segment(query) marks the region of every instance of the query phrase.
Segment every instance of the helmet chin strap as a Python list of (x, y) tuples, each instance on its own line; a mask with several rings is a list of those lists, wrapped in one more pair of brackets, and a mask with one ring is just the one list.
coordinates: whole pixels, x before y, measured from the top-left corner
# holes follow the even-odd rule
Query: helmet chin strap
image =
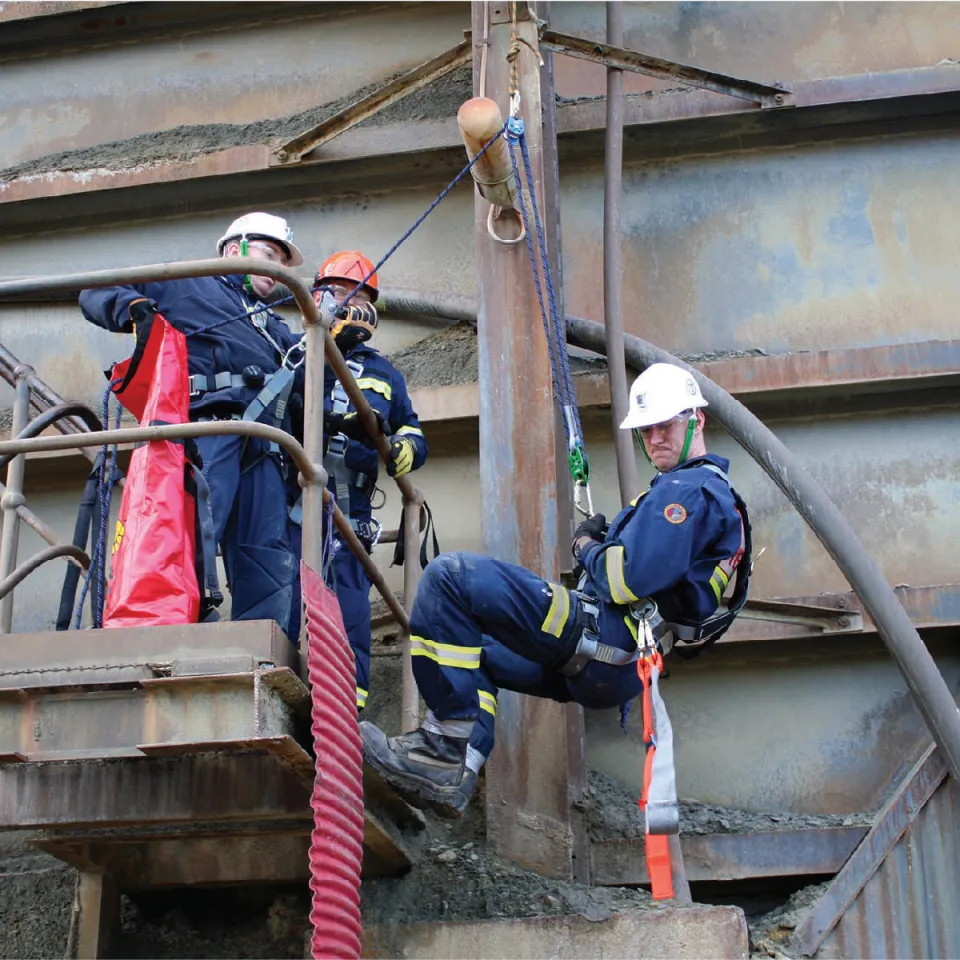
[[(245, 274), (243, 280), (243, 285), (248, 294), (255, 295), (252, 279), (249, 274)], [(240, 253), (242, 257), (248, 257), (249, 245), (246, 237), (242, 237), (240, 243)]]
[[(677, 465), (685, 462), (689, 452), (695, 432), (697, 423), (696, 416), (696, 411), (694, 410), (689, 419), (686, 431), (684, 442)], [(658, 469), (652, 460), (647, 450), (639, 429), (634, 428), (633, 433), (636, 440), (648, 463), (656, 469)]]

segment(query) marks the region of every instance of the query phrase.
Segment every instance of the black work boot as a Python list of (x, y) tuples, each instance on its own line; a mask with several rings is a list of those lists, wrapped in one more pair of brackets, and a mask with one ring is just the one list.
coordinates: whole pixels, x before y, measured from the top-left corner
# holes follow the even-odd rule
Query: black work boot
[(388, 739), (380, 729), (369, 721), (360, 722), (365, 761), (412, 806), (431, 809), (446, 820), (459, 818), (467, 806), (477, 783), (476, 774), (464, 766), (469, 739), (440, 735), (421, 728), (413, 732)]

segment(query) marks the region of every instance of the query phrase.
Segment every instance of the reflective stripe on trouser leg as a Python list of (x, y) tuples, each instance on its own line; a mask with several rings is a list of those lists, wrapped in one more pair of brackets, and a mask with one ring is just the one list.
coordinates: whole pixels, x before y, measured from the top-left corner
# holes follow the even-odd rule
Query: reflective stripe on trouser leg
[[(411, 615), (413, 667), (422, 696), (438, 719), (476, 719), (488, 713), (481, 708), (475, 671), (480, 665), (480, 652), (490, 639), (511, 650), (524, 663), (549, 668), (565, 660), (576, 630), (576, 610), (568, 591), (548, 583), (526, 569), (472, 553), (464, 552), (441, 555), (427, 566), (419, 586)], [(546, 620), (560, 635), (552, 635), (541, 629)]]
[(656, 740), (656, 750), (654, 755), (651, 778), (646, 807), (646, 831), (651, 834), (677, 834), (679, 830), (679, 813), (676, 787), (672, 725), (659, 690), (659, 669), (655, 665), (650, 672), (650, 694)]

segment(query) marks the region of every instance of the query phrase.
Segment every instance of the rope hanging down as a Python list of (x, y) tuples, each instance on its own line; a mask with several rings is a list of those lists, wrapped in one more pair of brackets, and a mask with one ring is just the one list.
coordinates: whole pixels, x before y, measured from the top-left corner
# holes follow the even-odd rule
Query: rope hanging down
[[(507, 122), (507, 139), (510, 146), (510, 155), (520, 199), (520, 212), (527, 239), (527, 247), (543, 326), (548, 346), (554, 392), (561, 407), (568, 450), (569, 467), (575, 484), (575, 506), (586, 517), (592, 516), (594, 512), (589, 484), (590, 471), (566, 344), (564, 325), (558, 306), (535, 189), (532, 167), (522, 118), (512, 116)], [(538, 266), (527, 209), (528, 202), (532, 209), (540, 262)], [(525, 181), (521, 177), (516, 154), (518, 146), (521, 155)], [(544, 301), (544, 285), (548, 296)]]

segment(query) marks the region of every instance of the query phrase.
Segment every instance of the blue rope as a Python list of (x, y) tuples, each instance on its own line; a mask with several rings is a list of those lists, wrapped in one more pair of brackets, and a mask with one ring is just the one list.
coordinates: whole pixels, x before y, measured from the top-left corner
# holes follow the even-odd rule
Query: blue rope
[(497, 132), (440, 193), (414, 223), (383, 256), (344, 301), (344, 305), (350, 302), (353, 297), (384, 265), (397, 250), (427, 218), (439, 204), (498, 140), (508, 128), (508, 119)]
[[(385, 264), (399, 248), (428, 217), (439, 204), (465, 176), (506, 131), (509, 121), (506, 121), (498, 131), (440, 193), (414, 223), (384, 255), (367, 275), (356, 286), (344, 300), (343, 305), (348, 304), (356, 294)], [(187, 338), (211, 331), (221, 326), (244, 319), (249, 315), (245, 312), (234, 317), (224, 318), (204, 327), (185, 333)], [(294, 297), (290, 295), (270, 304), (268, 309), (293, 301)], [(326, 288), (321, 284), (315, 284), (311, 287), (312, 291)]]
[[(570, 459), (571, 471), (578, 482), (588, 483), (589, 465), (584, 444), (582, 427), (569, 360), (563, 322), (558, 306), (542, 223), (536, 198), (534, 178), (522, 120), (509, 121), (507, 137), (510, 144), (510, 158), (520, 197), (520, 212), (526, 236), (528, 253), (544, 331), (547, 340), (554, 390), (563, 413), (563, 421)], [(538, 267), (527, 209), (527, 202), (532, 209), (540, 262)], [(525, 177), (525, 185), (516, 157), (517, 145), (520, 149)], [(542, 290), (546, 285), (546, 303)], [(542, 270), (543, 284), (539, 278)]]

